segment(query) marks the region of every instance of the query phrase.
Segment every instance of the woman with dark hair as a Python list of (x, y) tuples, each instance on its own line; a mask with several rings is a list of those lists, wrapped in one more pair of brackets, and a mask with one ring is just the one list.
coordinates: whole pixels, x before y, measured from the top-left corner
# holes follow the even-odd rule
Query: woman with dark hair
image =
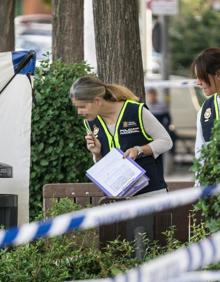
[(113, 148), (121, 148), (124, 152), (124, 157), (129, 157), (133, 159), (142, 167), (146, 170), (146, 174), (150, 178), (149, 185), (141, 190), (139, 193), (144, 193), (161, 190), (165, 190), (166, 186), (163, 175), (163, 169), (160, 155), (168, 150), (172, 147), (172, 142), (168, 134), (161, 124), (157, 120), (148, 110), (143, 103), (138, 102), (139, 99), (127, 88), (123, 86), (114, 84), (107, 84), (90, 75), (79, 79), (74, 83), (70, 90), (70, 95), (74, 106), (77, 108), (78, 114), (83, 116), (87, 120), (92, 131), (85, 136), (88, 150), (92, 153), (95, 161), (97, 161), (107, 154)]
[(208, 98), (204, 103), (201, 108), (197, 115), (197, 132), (195, 146), (195, 155), (198, 159), (200, 155), (200, 150), (205, 143), (210, 141), (213, 125), (214, 127), (214, 121), (219, 119), (220, 99), (219, 95), (220, 93), (220, 48), (208, 48), (203, 51), (196, 57), (192, 64), (192, 69), (194, 74), (197, 79), (197, 85), (202, 89), (204, 93)]

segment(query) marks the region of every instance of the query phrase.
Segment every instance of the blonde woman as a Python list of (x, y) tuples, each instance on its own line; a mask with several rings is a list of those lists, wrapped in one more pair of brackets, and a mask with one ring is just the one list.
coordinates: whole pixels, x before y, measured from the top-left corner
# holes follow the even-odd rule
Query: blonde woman
[(161, 190), (165, 190), (167, 186), (164, 180), (162, 163), (160, 155), (169, 150), (172, 146), (172, 142), (166, 130), (149, 111), (143, 103), (140, 103), (138, 98), (127, 88), (123, 86), (114, 84), (107, 84), (92, 76), (87, 76), (79, 79), (74, 83), (70, 90), (70, 94), (73, 104), (76, 108), (79, 114), (87, 120), (92, 131), (85, 136), (88, 150), (92, 153), (95, 161), (99, 160), (113, 148), (117, 147), (124, 151), (124, 157), (128, 156), (134, 160), (142, 167), (146, 170), (146, 174), (150, 178), (149, 185), (137, 193), (140, 194)]

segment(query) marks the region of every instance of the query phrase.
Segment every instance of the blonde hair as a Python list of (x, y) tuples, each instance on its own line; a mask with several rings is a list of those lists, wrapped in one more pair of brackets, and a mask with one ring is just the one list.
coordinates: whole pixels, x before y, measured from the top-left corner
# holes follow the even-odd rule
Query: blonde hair
[(139, 101), (139, 98), (130, 90), (126, 87), (121, 85), (115, 84), (107, 84), (92, 76), (86, 76), (79, 78), (72, 86), (70, 90), (70, 97), (75, 99), (78, 100), (90, 101), (94, 99), (94, 98), (98, 96), (108, 101), (115, 102), (130, 100)]

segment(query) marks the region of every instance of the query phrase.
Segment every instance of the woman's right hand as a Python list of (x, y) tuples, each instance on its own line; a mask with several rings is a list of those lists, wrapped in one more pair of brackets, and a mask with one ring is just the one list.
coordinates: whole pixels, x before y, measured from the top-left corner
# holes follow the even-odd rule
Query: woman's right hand
[(85, 136), (85, 137), (87, 145), (87, 149), (94, 155), (99, 158), (101, 158), (101, 144), (99, 140), (93, 135), (95, 134), (90, 133)]

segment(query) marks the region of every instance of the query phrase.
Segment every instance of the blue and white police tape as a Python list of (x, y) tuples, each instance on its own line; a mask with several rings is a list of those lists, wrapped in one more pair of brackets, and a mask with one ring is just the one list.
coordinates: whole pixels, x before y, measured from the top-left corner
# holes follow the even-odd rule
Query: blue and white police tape
[(25, 224), (18, 228), (13, 228), (0, 232), (0, 247), (3, 247), (11, 245), (18, 245), (26, 243), (42, 237), (51, 237), (63, 234), (69, 231), (77, 229), (87, 229), (99, 226), (105, 224), (117, 222), (122, 220), (131, 219), (143, 215), (161, 211), (194, 202), (200, 198), (220, 193), (220, 184), (211, 186), (194, 188), (189, 188), (181, 190), (157, 195), (150, 197), (137, 198), (132, 200), (118, 202), (103, 206), (96, 207), (66, 214), (40, 222), (34, 222), (29, 224)]
[(172, 278), (166, 281), (167, 282), (208, 282), (220, 281), (220, 271), (196, 271), (194, 272), (184, 273), (178, 277), (174, 278)]
[(195, 79), (176, 79), (174, 80), (154, 80), (150, 81), (148, 80), (145, 85), (145, 89), (154, 88), (187, 88), (198, 87), (198, 86)]
[(82, 282), (124, 282), (168, 282), (172, 278), (178, 278), (182, 274), (198, 269), (203, 268), (210, 264), (220, 262), (220, 231), (211, 236), (202, 240), (197, 243), (195, 243), (188, 247), (182, 247), (175, 251), (159, 257), (154, 259), (149, 262), (145, 263), (138, 267), (132, 269), (124, 273), (118, 275), (113, 278), (100, 279), (90, 280), (79, 280)]

